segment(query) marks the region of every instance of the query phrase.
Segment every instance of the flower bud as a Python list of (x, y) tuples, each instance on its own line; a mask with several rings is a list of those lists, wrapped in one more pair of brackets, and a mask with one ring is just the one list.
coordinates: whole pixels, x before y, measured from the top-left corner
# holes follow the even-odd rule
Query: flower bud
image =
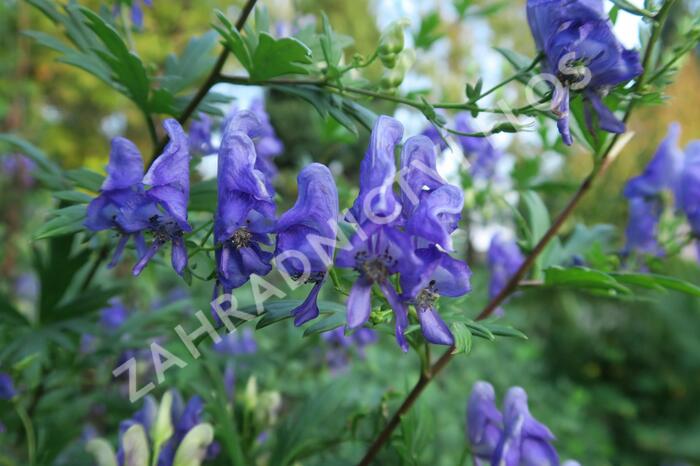
[(214, 431), (212, 426), (207, 423), (201, 423), (192, 428), (185, 436), (177, 449), (173, 462), (173, 466), (200, 466), (206, 456), (209, 445), (213, 442), (214, 436)]
[(395, 66), (398, 54), (400, 54), (404, 47), (404, 29), (408, 24), (408, 20), (403, 19), (401, 20), (392, 22), (384, 31), (381, 35), (377, 52), (380, 59), (386, 68), (392, 69)]
[(143, 427), (139, 424), (135, 424), (126, 431), (122, 439), (122, 445), (125, 461), (123, 466), (148, 466), (150, 454), (147, 437)]
[(96, 462), (97, 466), (117, 466), (117, 461), (115, 453), (111, 445), (104, 439), (100, 438), (96, 438), (89, 441), (86, 445), (86, 451), (92, 455)]
[(160, 403), (154, 425), (152, 426), (151, 433), (154, 447), (157, 451), (160, 446), (164, 444), (173, 434), (172, 416), (171, 416), (173, 401), (173, 394), (169, 391), (163, 395)]

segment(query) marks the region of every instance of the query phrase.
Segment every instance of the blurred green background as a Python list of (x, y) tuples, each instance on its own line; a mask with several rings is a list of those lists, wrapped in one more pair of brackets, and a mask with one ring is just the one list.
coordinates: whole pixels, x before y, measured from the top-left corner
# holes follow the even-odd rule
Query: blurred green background
[[(509, 321), (528, 335), (530, 340), (476, 341), (471, 356), (456, 358), (414, 407), (422, 420), (419, 431), (400, 430), (395, 447), (385, 450), (380, 464), (398, 464), (396, 449), (403, 438), (416, 464), (455, 465), (464, 448), (466, 400), (475, 379), (492, 381), (501, 398), (508, 386), (521, 385), (530, 393), (532, 413), (553, 429), (562, 458), (575, 458), (585, 465), (647, 465), (700, 464), (700, 301), (671, 293), (652, 301), (623, 303), (574, 292), (526, 291), (505, 306)], [(116, 131), (134, 140), (144, 153), (150, 153), (148, 134), (138, 110), (95, 78), (54, 61), (55, 54), (19, 34), (26, 29), (56, 32), (53, 25), (24, 2), (1, 0), (0, 13), (0, 131), (20, 133), (66, 167), (84, 166), (101, 171), (107, 159), (109, 136)], [(352, 50), (367, 54), (374, 48), (385, 21), (382, 11), (420, 19), (410, 30), (416, 36), (422, 19), (437, 13), (439, 21), (432, 31), (440, 38), (419, 50), (412, 89), (428, 88), (434, 99), (454, 100), (462, 97), (464, 84), (485, 76), (487, 87), (512, 70), (498, 58), (484, 60), (484, 50), (500, 45), (533, 56), (533, 46), (525, 20), (524, 2), (462, 2), (470, 13), (460, 21), (451, 2), (277, 0), (264, 3), (275, 20), (288, 21), (297, 15), (327, 13), (335, 29), (357, 39)], [(381, 398), (387, 388), (398, 397), (410, 388), (418, 374), (417, 357), (401, 354), (388, 335), (367, 350), (366, 359), (354, 358), (351, 370), (337, 375), (328, 371), (318, 353), (324, 344), (316, 337), (303, 344), (300, 332), (287, 323), (256, 333), (262, 351), (251, 359), (242, 374), (256, 374), (260, 385), (281, 391), (288, 410), (318, 399), (317, 409), (338, 413), (395, 409), (396, 397)], [(620, 195), (623, 182), (643, 168), (672, 120), (683, 124), (682, 144), (700, 136), (700, 61), (696, 52), (682, 66), (663, 106), (638, 110), (629, 125), (635, 136), (563, 230), (567, 236), (576, 223), (613, 225), (622, 233), (626, 220), (626, 204)], [(341, 207), (350, 203), (357, 164), (364, 153), (368, 134), (355, 138), (333, 122), (325, 122), (305, 103), (274, 94), (266, 95), (272, 122), (288, 150), (278, 160), (282, 172), (277, 187), (284, 205), (296, 196), (294, 178), (299, 167), (310, 161), (339, 162), (346, 179), (339, 182), (343, 196)], [(4, 290), (17, 295), (14, 285), (28, 269), (32, 245), (28, 238), (54, 202), (47, 194), (5, 178), (0, 196), (0, 281)], [(189, 37), (209, 30), (215, 8), (225, 9), (228, 4), (213, 0), (167, 2), (155, 0), (153, 9), (146, 9), (144, 30), (133, 32), (134, 46), (145, 62), (162, 63), (168, 53), (181, 50)], [(149, 312), (153, 300), (178, 283), (175, 276), (151, 271), (128, 291), (126, 299), (137, 311)], [(487, 277), (482, 250), (477, 249), (470, 264), (475, 271), (472, 296), (460, 303), (468, 314), (475, 315), (486, 300)], [(557, 164), (553, 178), (573, 185), (587, 174), (591, 159), (574, 149)], [(515, 174), (527, 160), (538, 157), (540, 148), (527, 133), (501, 140), (513, 157)], [(329, 453), (304, 460), (301, 464), (348, 464), (362, 449), (361, 442), (337, 445)], [(678, 258), (658, 264), (658, 271), (698, 284), (700, 268), (692, 258)], [(347, 403), (324, 407), (321, 394), (329, 387), (342, 387)], [(191, 291), (191, 305), (203, 309), (211, 290), (201, 283)], [(567, 190), (545, 193), (550, 212), (558, 212), (566, 199)], [(665, 34), (671, 39), (676, 32), (676, 23), (695, 8), (690, 2), (677, 10)], [(337, 414), (327, 428), (350, 429), (350, 418)], [(512, 101), (522, 100), (522, 90), (513, 84), (500, 95)], [(116, 390), (106, 388), (89, 399), (115, 402)], [(479, 217), (479, 221), (510, 223), (502, 212)], [(116, 432), (117, 414), (102, 426), (106, 432)], [(394, 106), (372, 104), (377, 112), (394, 113)], [(85, 421), (92, 415), (88, 405), (79, 412)], [(612, 247), (622, 247), (621, 233), (613, 240)], [(128, 276), (128, 266), (116, 270), (121, 278)], [(84, 1), (97, 10), (99, 1)], [(379, 77), (379, 67), (369, 73)]]

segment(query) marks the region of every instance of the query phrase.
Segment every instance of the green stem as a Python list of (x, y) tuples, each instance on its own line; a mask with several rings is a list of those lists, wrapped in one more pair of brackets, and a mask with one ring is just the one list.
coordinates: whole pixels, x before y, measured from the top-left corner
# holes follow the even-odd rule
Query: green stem
[(19, 417), (24, 428), (27, 442), (28, 458), (30, 466), (35, 465), (36, 455), (36, 439), (32, 421), (24, 408), (18, 401), (14, 402), (15, 409)]
[(525, 75), (534, 69), (537, 64), (542, 60), (543, 54), (539, 53), (534, 59), (529, 66), (519, 71), (515, 74), (503, 81), (494, 86), (483, 93), (479, 95), (480, 96), (471, 102), (475, 103), (478, 101), (494, 92), (500, 88), (517, 79)]

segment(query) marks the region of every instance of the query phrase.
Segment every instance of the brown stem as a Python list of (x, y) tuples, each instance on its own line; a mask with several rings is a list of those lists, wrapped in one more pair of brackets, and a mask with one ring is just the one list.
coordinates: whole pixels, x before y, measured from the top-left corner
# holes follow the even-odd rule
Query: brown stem
[[(207, 79), (192, 99), (183, 112), (177, 119), (182, 126), (188, 121), (214, 85), (219, 82), (219, 77), (228, 56), (228, 50), (224, 49), (219, 56)], [(255, 6), (257, 0), (247, 0), (235, 24), (236, 29), (240, 31), (244, 25)], [(163, 151), (169, 140), (167, 134), (160, 142), (155, 149), (152, 157), (148, 165), (149, 168)]]

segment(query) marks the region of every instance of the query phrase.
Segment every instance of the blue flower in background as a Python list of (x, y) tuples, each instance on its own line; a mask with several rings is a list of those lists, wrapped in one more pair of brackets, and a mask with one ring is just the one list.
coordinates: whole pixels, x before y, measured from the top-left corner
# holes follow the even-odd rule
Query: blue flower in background
[(0, 400), (9, 400), (13, 398), (17, 393), (14, 386), (13, 380), (9, 374), (0, 371)]
[[(676, 193), (677, 200), (677, 204), (687, 217), (692, 232), (696, 239), (700, 238), (700, 141), (695, 140), (689, 143), (685, 150), (685, 158)], [(695, 242), (698, 244), (698, 258), (700, 258), (700, 243)]]
[[(494, 176), (496, 167), (503, 154), (501, 151), (495, 148), (491, 139), (487, 138), (458, 135), (457, 139), (465, 156), (470, 161), (470, 173), (476, 178), (489, 179)], [(459, 112), (455, 117), (455, 130), (465, 133), (477, 132), (472, 123), (472, 116), (467, 112)]]
[(559, 83), (555, 88), (552, 100), (558, 120), (558, 129), (565, 143), (570, 146), (573, 141), (569, 128), (569, 90), (582, 91), (584, 98), (584, 109), (589, 130), (593, 132), (593, 112), (597, 118), (599, 127), (607, 132), (622, 133), (625, 129), (624, 123), (615, 116), (613, 112), (604, 105), (602, 99), (612, 87), (629, 81), (643, 72), (637, 51), (625, 49), (613, 33), (612, 25), (604, 12), (602, 0), (527, 0), (528, 21), (537, 49), (545, 54), (546, 60), (543, 69), (557, 78)]
[[(315, 285), (304, 303), (292, 311), (295, 317), (294, 324), (298, 326), (320, 315), (316, 300), (332, 258), (337, 232), (337, 224), (339, 212), (337, 187), (330, 171), (324, 164), (312, 163), (300, 172), (297, 179), (298, 197), (295, 205), (280, 217), (276, 225), (277, 239), (275, 255), (280, 264), (292, 277), (297, 279), (307, 274), (306, 281)], [(307, 260), (299, 260), (299, 255)]]
[[(141, 154), (133, 143), (123, 138), (113, 138), (106, 178), (99, 194), (88, 206), (85, 226), (94, 231), (113, 229), (121, 236), (109, 266), (113, 266), (118, 262), (129, 239), (133, 236), (140, 259), (134, 267), (133, 274), (138, 275), (161, 247), (168, 242), (172, 242), (172, 266), (181, 276), (187, 264), (187, 253), (183, 237), (184, 233), (192, 231), (187, 219), (187, 206), (189, 195), (189, 154), (187, 136), (174, 118), (163, 122), (170, 141), (161, 155), (153, 164), (147, 173), (143, 176), (143, 164)], [(152, 232), (153, 242), (146, 250), (143, 231)]]
[(475, 466), (484, 466), (488, 465), (495, 451), (503, 431), (503, 422), (502, 415), (495, 405), (495, 392), (492, 385), (483, 381), (477, 381), (474, 385), (467, 405), (467, 431)]
[(107, 331), (114, 331), (120, 328), (128, 318), (129, 311), (119, 300), (113, 299), (110, 303), (109, 307), (105, 308), (100, 311), (100, 325)]
[(683, 152), (679, 149), (678, 144), (680, 136), (681, 128), (679, 124), (675, 123), (669, 126), (667, 135), (657, 149), (652, 159), (644, 170), (642, 174), (629, 180), (625, 185), (623, 195), (629, 199), (636, 197), (650, 197), (658, 194), (664, 190), (673, 189), (677, 182), (683, 163)]
[(18, 154), (5, 154), (0, 156), (1, 162), (0, 166), (2, 175), (4, 177), (13, 179), (17, 181), (22, 188), (29, 188), (33, 186), (35, 181), (33, 175), (36, 169), (36, 165), (34, 161), (25, 155), (16, 153)]
[(130, 18), (133, 25), (138, 29), (143, 28), (143, 23), (144, 15), (143, 6), (152, 7), (152, 0), (131, 0), (130, 2), (126, 2), (123, 0), (118, 0), (114, 6), (113, 11), (114, 16), (120, 16), (124, 2), (129, 4)]
[(253, 354), (257, 352), (257, 344), (253, 332), (250, 327), (223, 335), (221, 341), (213, 344), (213, 349), (219, 353), (234, 356), (244, 354)]
[(342, 326), (337, 328), (321, 334), (321, 336), (328, 347), (326, 354), (326, 360), (331, 370), (338, 373), (348, 367), (350, 358), (350, 351), (353, 347), (361, 359), (364, 359), (364, 348), (376, 342), (378, 338), (377, 334), (374, 330), (363, 327), (356, 330), (350, 335), (346, 335)]
[(190, 149), (192, 153), (202, 155), (207, 155), (216, 151), (212, 142), (212, 123), (211, 119), (207, 114), (200, 112), (195, 119), (191, 122), (189, 130), (189, 135)]
[(226, 126), (218, 156), (218, 201), (214, 227), (214, 237), (216, 245), (217, 279), (216, 291), (221, 286), (226, 294), (246, 283), (252, 274), (263, 276), (270, 272), (272, 253), (263, 249), (260, 245), (271, 245), (269, 234), (274, 231), (275, 215), (275, 207), (271, 193), (268, 189), (265, 175), (254, 167), (257, 156), (253, 142), (249, 135), (257, 130), (259, 123), (253, 112), (241, 111), (236, 114)]
[(262, 99), (255, 99), (251, 104), (250, 111), (254, 113), (260, 122), (260, 127), (254, 142), (258, 156), (256, 163), (256, 168), (264, 173), (271, 181), (275, 179), (277, 175), (277, 169), (274, 163), (274, 158), (282, 154), (284, 150), (284, 145), (275, 130), (271, 123), (269, 115), (265, 109), (264, 102)]
[(524, 261), (524, 257), (520, 249), (515, 241), (504, 239), (501, 234), (497, 234), (492, 237), (487, 254), (487, 261), (490, 273), (489, 294), (489, 298), (492, 299), (500, 293), (511, 278), (517, 271)]
[(493, 465), (506, 466), (534, 465), (543, 466), (559, 466), (559, 457), (551, 443), (555, 437), (546, 426), (535, 419), (530, 413), (528, 406), (526, 393), (521, 387), (513, 387), (508, 390), (504, 400), (503, 417), (504, 430), (491, 460)]

